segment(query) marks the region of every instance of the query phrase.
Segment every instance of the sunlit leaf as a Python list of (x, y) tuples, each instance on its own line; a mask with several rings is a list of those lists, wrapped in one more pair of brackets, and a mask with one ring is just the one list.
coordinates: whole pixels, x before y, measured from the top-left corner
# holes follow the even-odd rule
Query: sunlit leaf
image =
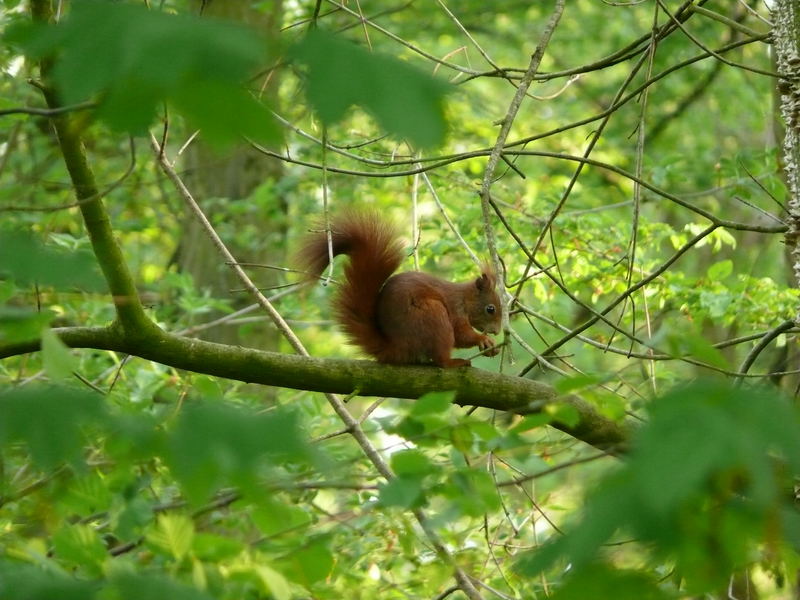
[(188, 516), (176, 513), (176, 514), (160, 514), (154, 527), (147, 535), (147, 541), (152, 545), (166, 552), (179, 561), (186, 557), (192, 546), (194, 534), (194, 523)]
[(88, 525), (74, 524), (76, 525), (67, 525), (60, 529), (54, 536), (53, 541), (56, 554), (59, 558), (75, 565), (79, 565), (90, 570), (94, 575), (98, 575), (102, 572), (101, 565), (108, 555), (106, 548), (97, 532)]
[(728, 259), (714, 263), (707, 270), (707, 277), (712, 281), (719, 281), (729, 276), (733, 271), (733, 262), (729, 259)]
[(395, 58), (361, 48), (343, 39), (318, 29), (312, 29), (305, 38), (292, 49), (292, 54), (308, 68), (307, 97), (323, 122), (330, 124), (340, 120), (351, 106), (358, 105), (370, 112), (387, 131), (409, 139), (416, 145), (425, 147), (438, 145), (443, 141), (446, 127), (442, 102), (448, 86), (436, 79)]
[(72, 378), (72, 373), (76, 370), (78, 362), (72, 355), (69, 350), (53, 331), (49, 329), (44, 329), (41, 334), (41, 346), (42, 358), (45, 370), (49, 377), (54, 380), (66, 380)]

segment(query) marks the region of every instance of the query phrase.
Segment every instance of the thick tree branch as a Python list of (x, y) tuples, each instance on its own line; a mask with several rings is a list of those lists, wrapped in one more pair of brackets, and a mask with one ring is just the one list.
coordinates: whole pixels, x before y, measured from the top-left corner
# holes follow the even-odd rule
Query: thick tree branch
[[(225, 345), (159, 332), (145, 336), (125, 336), (123, 332), (110, 328), (68, 327), (53, 330), (68, 347), (119, 351), (180, 369), (251, 383), (318, 392), (415, 399), (428, 392), (436, 390), (455, 390), (457, 404), (476, 406), (520, 414), (540, 413), (548, 404), (560, 403), (573, 406), (581, 421), (573, 427), (558, 423), (552, 425), (572, 436), (609, 453), (620, 454), (627, 450), (630, 431), (628, 427), (614, 422), (599, 414), (591, 404), (574, 395), (562, 396), (551, 386), (527, 379), (501, 375), (475, 368), (445, 369), (423, 366), (389, 366), (366, 361), (305, 357)], [(24, 343), (0, 345), (0, 359), (39, 350), (39, 340)]]
[[(105, 278), (117, 312), (118, 324), (130, 335), (143, 334), (158, 328), (146, 315), (139, 298), (134, 281), (114, 236), (113, 231), (92, 171), (88, 164), (85, 151), (78, 128), (68, 114), (61, 114), (62, 106), (55, 92), (48, 84), (50, 65), (46, 60), (40, 66), (42, 78), (45, 84), (42, 88), (48, 108), (56, 113), (52, 120), (56, 131), (59, 145), (72, 183), (94, 252)], [(33, 0), (31, 8), (34, 19), (41, 22), (52, 21), (52, 10), (49, 0)]]

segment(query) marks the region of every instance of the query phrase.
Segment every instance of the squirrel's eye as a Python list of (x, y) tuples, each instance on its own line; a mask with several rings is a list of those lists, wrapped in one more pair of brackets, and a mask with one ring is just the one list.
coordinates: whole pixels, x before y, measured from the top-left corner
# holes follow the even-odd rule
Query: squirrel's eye
[(492, 304), (488, 304), (485, 308), (486, 312), (491, 315), (495, 313), (496, 309), (494, 305)]

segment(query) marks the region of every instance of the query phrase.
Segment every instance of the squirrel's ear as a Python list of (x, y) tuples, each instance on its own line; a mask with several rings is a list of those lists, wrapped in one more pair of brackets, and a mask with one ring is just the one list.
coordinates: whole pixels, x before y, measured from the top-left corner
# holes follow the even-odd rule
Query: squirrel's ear
[(490, 287), (490, 281), (489, 277), (486, 273), (482, 273), (475, 281), (476, 288), (480, 291), (484, 291)]

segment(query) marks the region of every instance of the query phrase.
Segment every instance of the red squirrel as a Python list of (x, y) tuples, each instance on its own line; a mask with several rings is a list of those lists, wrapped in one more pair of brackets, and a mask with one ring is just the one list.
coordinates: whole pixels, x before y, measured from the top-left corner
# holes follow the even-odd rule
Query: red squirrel
[[(499, 353), (494, 342), (486, 333), (498, 334), (501, 322), (501, 303), (495, 289), (496, 279), (494, 272), (486, 266), (478, 279), (465, 283), (453, 283), (422, 272), (404, 272), (392, 275), (404, 259), (403, 247), (394, 227), (374, 212), (349, 212), (332, 219), (331, 228), (333, 256), (344, 254), (350, 257), (344, 271), (344, 281), (334, 301), (334, 313), (351, 342), (382, 363), (401, 365), (430, 363), (442, 367), (470, 366), (470, 360), (450, 357), (453, 348), (477, 347), (491, 357)], [(319, 277), (329, 263), (328, 237), (326, 231), (319, 231), (307, 237), (297, 255), (298, 261), (310, 276)]]

